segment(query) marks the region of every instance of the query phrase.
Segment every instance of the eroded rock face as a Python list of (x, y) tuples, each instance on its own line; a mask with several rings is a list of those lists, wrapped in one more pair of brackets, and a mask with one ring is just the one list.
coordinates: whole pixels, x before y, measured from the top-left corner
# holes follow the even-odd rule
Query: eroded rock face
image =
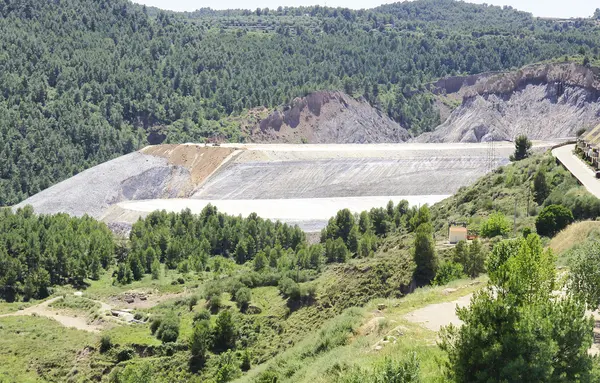
[(453, 82), (451, 88), (463, 96), (462, 104), (452, 112), (448, 119), (431, 133), (427, 133), (414, 140), (420, 142), (476, 142), (497, 140), (512, 140), (520, 134), (525, 134), (531, 139), (547, 139), (573, 137), (579, 129), (588, 129), (600, 123), (600, 81), (597, 70), (574, 64), (557, 64), (553, 65), (533, 66), (511, 73), (482, 75), (473, 86), (466, 83), (459, 88)]
[(255, 125), (249, 129), (250, 140), (255, 142), (320, 143), (382, 143), (403, 142), (409, 139), (410, 135), (406, 130), (383, 113), (374, 108), (364, 100), (356, 100), (341, 92), (322, 91), (311, 93), (305, 97), (293, 99), (292, 103), (281, 110), (275, 111)]

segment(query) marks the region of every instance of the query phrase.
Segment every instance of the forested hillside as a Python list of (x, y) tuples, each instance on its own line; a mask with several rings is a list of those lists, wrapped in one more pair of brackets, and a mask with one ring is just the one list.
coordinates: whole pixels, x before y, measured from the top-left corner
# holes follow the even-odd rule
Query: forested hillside
[(202, 11), (184, 14), (146, 9), (124, 0), (63, 0), (55, 2), (28, 0), (5, 0), (0, 6), (0, 205), (10, 205), (84, 169), (147, 144), (165, 141), (245, 140), (234, 116), (256, 106), (276, 107), (315, 90), (342, 90), (355, 97), (361, 96), (415, 134), (432, 129), (440, 122), (431, 97), (418, 91), (426, 83), (446, 75), (501, 70), (547, 59), (576, 54), (596, 55), (600, 33), (592, 19), (566, 23), (536, 20), (527, 14), (508, 9), (466, 4), (447, 0), (427, 0), (386, 6), (365, 11), (317, 7), (246, 11)]

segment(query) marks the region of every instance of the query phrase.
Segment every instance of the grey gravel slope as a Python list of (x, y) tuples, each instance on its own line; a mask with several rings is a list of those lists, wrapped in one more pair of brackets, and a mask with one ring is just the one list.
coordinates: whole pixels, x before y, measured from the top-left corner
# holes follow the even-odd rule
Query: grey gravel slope
[(91, 168), (77, 175), (59, 183), (29, 198), (15, 206), (16, 208), (32, 205), (36, 213), (43, 214), (51, 214), (62, 212), (77, 216), (86, 214), (99, 219), (110, 205), (124, 200), (146, 198), (162, 198), (177, 194), (177, 190), (185, 185), (189, 178), (189, 172), (185, 168), (169, 165), (166, 159), (159, 157), (134, 152)]
[[(359, 159), (338, 159), (276, 162), (254, 162), (231, 165), (207, 182), (193, 197), (200, 199), (266, 199), (344, 197), (353, 196), (415, 195), (430, 194), (451, 194), (485, 174), (487, 157), (459, 157), (453, 158), (439, 158), (435, 157), (411, 159), (387, 159), (383, 158)], [(496, 166), (504, 165), (508, 161), (506, 157), (496, 161)]]
[(434, 84), (434, 93), (443, 98), (447, 96), (452, 99), (462, 98), (462, 104), (451, 113), (447, 120), (432, 132), (424, 134), (413, 140), (417, 142), (469, 142), (513, 140), (519, 135), (524, 134), (531, 139), (545, 140), (572, 137), (581, 129), (588, 129), (600, 123), (600, 69), (586, 67), (573, 63), (532, 65), (519, 70), (505, 73), (488, 74), (444, 80)]

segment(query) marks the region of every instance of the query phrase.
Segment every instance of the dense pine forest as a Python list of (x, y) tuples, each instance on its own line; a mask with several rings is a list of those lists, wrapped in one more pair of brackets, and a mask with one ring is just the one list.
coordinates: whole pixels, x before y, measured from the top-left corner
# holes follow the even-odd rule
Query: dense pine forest
[(428, 82), (449, 75), (502, 70), (534, 62), (576, 54), (595, 56), (600, 38), (598, 27), (591, 18), (567, 22), (537, 19), (512, 9), (468, 4), (447, 0), (427, 0), (393, 4), (362, 11), (321, 7), (311, 7), (224, 11), (201, 10), (190, 13), (165, 12), (136, 5), (124, 0), (76, 1), (4, 0), (0, 8), (0, 205), (11, 205), (89, 167), (150, 143), (217, 140), (244, 141), (238, 125), (232, 117), (257, 106), (276, 107), (315, 90), (338, 89), (357, 97), (362, 96), (415, 134), (432, 129), (440, 122), (428, 94), (420, 91)]

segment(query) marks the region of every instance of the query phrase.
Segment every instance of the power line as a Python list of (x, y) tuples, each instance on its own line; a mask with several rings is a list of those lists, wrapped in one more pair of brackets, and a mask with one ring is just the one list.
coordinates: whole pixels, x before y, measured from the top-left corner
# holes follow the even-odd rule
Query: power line
[(496, 167), (496, 154), (495, 141), (491, 140), (492, 141), (488, 141), (487, 153), (486, 170), (488, 173), (494, 171)]

